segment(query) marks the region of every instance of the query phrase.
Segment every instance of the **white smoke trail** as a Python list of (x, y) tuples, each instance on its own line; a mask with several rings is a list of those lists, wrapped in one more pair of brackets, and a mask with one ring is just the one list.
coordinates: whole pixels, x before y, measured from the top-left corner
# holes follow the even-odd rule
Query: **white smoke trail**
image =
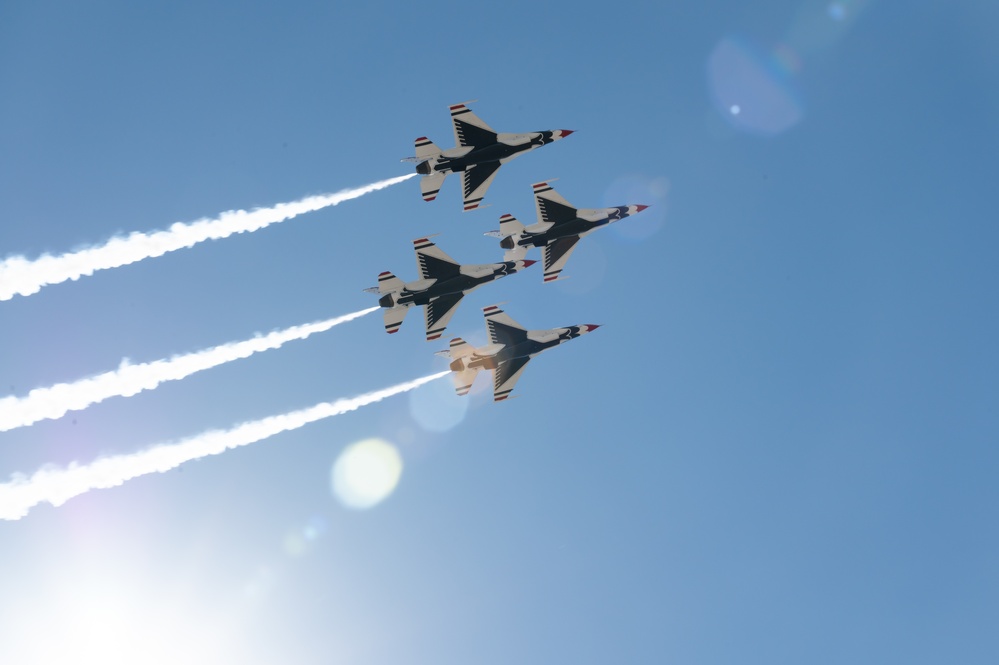
[(67, 468), (44, 467), (34, 473), (30, 478), (23, 474), (14, 474), (8, 483), (0, 484), (0, 519), (15, 520), (24, 517), (32, 507), (44, 501), (58, 507), (71, 498), (95, 489), (115, 487), (129, 480), (143, 475), (171, 470), (186, 462), (257, 442), (279, 433), (294, 430), (315, 421), (343, 414), (413, 389), (447, 375), (449, 370), (358, 396), (318, 404), (308, 408), (241, 424), (227, 430), (213, 430), (176, 442), (160, 444), (135, 453), (101, 458), (87, 465), (70, 464)]
[(203, 219), (188, 223), (175, 223), (167, 230), (145, 233), (135, 232), (126, 237), (115, 237), (103, 244), (55, 256), (46, 254), (32, 260), (18, 255), (0, 261), (0, 301), (9, 300), (16, 295), (30, 295), (38, 292), (42, 287), (90, 275), (96, 271), (118, 267), (187, 247), (208, 240), (225, 238), (233, 234), (256, 231), (272, 224), (282, 222), (302, 214), (338, 204), (416, 177), (414, 173), (331, 194), (312, 196), (296, 201), (250, 211), (240, 210), (225, 212), (213, 219)]
[(303, 339), (378, 310), (377, 306), (338, 317), (276, 331), (239, 342), (232, 342), (200, 351), (142, 364), (132, 365), (125, 358), (118, 369), (71, 383), (63, 383), (33, 390), (25, 397), (8, 397), (0, 399), (0, 432), (30, 425), (41, 420), (60, 418), (69, 411), (81, 410), (115, 396), (132, 396), (140, 392), (153, 389), (163, 382), (183, 379), (197, 372), (248, 357), (259, 352), (278, 348), (290, 341)]

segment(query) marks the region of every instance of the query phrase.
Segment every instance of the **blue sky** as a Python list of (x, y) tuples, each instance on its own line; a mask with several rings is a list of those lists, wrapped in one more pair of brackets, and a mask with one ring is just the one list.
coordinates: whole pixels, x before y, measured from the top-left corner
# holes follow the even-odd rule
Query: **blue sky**
[[(485, 390), (459, 401), (447, 380), (250, 446), (34, 511), (0, 527), (0, 662), (381, 663), (994, 663), (999, 655), (999, 562), (997, 268), (992, 177), (999, 148), (996, 9), (983, 2), (713, 2), (505, 4), (501, 9), (465, 3), (86, 3), (5, 3), (0, 10), (0, 255), (60, 253), (121, 234), (366, 184), (405, 173), (418, 135), (452, 146), (447, 105), (475, 98), (474, 111), (499, 131), (577, 130), (571, 137), (505, 165), (488, 194), (489, 209), (462, 214), (457, 181), (449, 180), (435, 203), (423, 203), (414, 180), (271, 227), (0, 301), (0, 398), (114, 369), (124, 356), (140, 363), (366, 308), (379, 271), (415, 278), (411, 240), (431, 232), (454, 258), (473, 263), (500, 260), (497, 242), (484, 236), (505, 212), (532, 221), (531, 183), (552, 177), (560, 194), (579, 207), (651, 203), (644, 213), (584, 240), (566, 267), (567, 282), (543, 286), (537, 267), (474, 292), (447, 330), (475, 342), (485, 337), (480, 308), (495, 302), (530, 329), (598, 322), (601, 330), (532, 361), (511, 403), (493, 404)], [(385, 335), (377, 313), (302, 341), (139, 394), (0, 435), (0, 476), (119, 453), (399, 383), (445, 368), (412, 313), (398, 335)], [(399, 485), (385, 501), (365, 511), (344, 507), (330, 491), (331, 467), (343, 449), (372, 436), (394, 445), (404, 462)]]

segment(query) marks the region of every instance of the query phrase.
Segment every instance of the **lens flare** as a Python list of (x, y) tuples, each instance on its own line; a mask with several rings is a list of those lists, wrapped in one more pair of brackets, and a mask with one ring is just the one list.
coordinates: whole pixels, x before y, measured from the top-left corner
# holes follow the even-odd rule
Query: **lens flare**
[[(455, 427), (464, 420), (470, 401), (467, 397), (463, 398), (456, 395), (453, 383), (449, 381), (433, 382), (411, 392), (409, 396), (410, 413), (415, 422), (425, 431), (438, 432), (445, 432)], [(484, 384), (488, 383), (485, 376), (479, 380)]]
[(382, 439), (372, 438), (355, 443), (345, 448), (334, 463), (331, 474), (332, 490), (337, 499), (346, 507), (361, 510), (373, 507), (388, 497), (395, 489), (400, 479), (403, 466), (402, 459), (396, 447)]
[(801, 68), (800, 58), (790, 47), (784, 46), (769, 55), (740, 39), (725, 38), (715, 47), (708, 61), (708, 79), (715, 106), (722, 116), (736, 129), (765, 136), (777, 135), (789, 129), (800, 121), (803, 115), (803, 106), (793, 85), (792, 75)]

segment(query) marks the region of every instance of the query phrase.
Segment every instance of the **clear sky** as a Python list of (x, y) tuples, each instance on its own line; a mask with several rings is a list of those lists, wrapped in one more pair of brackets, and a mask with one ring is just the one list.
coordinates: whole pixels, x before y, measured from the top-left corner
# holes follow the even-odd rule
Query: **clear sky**
[[(0, 436), (0, 477), (122, 453), (418, 378), (447, 367), (434, 353), (453, 335), (483, 341), (482, 307), (497, 302), (528, 329), (597, 322), (600, 330), (533, 360), (509, 403), (492, 404), (487, 377), (469, 398), (456, 398), (447, 380), (227, 453), (34, 510), (21, 521), (0, 522), (0, 663), (492, 664), (563, 663), (999, 663), (999, 376), (995, 188), (999, 150), (999, 9), (991, 2), (870, 1), (453, 3), (17, 2), (0, 3), (0, 257), (60, 253), (128, 233), (353, 187), (407, 173), (416, 136), (453, 146), (447, 106), (464, 100), (499, 132), (573, 128), (575, 135), (503, 166), (481, 210), (462, 214), (457, 179), (449, 178), (436, 202), (424, 203), (414, 180), (258, 231), (212, 242), (0, 302), (0, 398), (112, 370), (124, 359), (146, 362), (370, 307), (376, 298), (362, 292), (384, 269), (415, 280), (411, 240), (435, 232), (441, 249), (469, 264), (500, 260), (498, 241), (484, 236), (505, 212), (533, 222), (531, 183), (555, 177), (559, 193), (580, 207), (647, 203), (648, 211), (581, 241), (559, 284), (543, 285), (539, 266), (480, 289), (465, 300), (440, 343), (425, 343), (417, 312), (391, 337), (376, 313), (278, 349)], [(330, 488), (333, 465), (347, 447), (371, 437), (399, 455), (395, 491), (371, 508), (350, 507)]]

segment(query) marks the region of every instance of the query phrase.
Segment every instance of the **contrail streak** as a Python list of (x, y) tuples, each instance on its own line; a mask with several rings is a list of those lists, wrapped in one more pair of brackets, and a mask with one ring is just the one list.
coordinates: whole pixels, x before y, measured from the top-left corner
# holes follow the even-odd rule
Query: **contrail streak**
[(161, 255), (208, 240), (225, 238), (233, 234), (256, 231), (272, 224), (282, 222), (302, 214), (338, 204), (416, 177), (413, 173), (330, 194), (312, 196), (266, 208), (258, 208), (251, 211), (239, 210), (225, 212), (213, 219), (203, 219), (188, 223), (174, 223), (169, 229), (150, 233), (135, 232), (126, 237), (115, 237), (103, 244), (59, 255), (45, 254), (32, 261), (22, 256), (12, 256), (0, 262), (0, 301), (9, 300), (16, 295), (30, 295), (38, 292), (42, 287), (90, 275), (96, 271), (118, 267)]
[(171, 470), (186, 462), (257, 442), (279, 433), (294, 430), (312, 422), (346, 413), (418, 387), (447, 375), (448, 370), (348, 399), (322, 403), (304, 409), (244, 423), (227, 430), (213, 430), (180, 441), (156, 445), (136, 453), (100, 458), (87, 465), (70, 464), (67, 468), (43, 467), (29, 478), (23, 474), (14, 474), (9, 482), (0, 485), (0, 519), (15, 520), (24, 517), (32, 507), (44, 501), (58, 507), (71, 498), (95, 489), (115, 487), (129, 480), (143, 475)]
[(33, 390), (25, 397), (8, 397), (0, 399), (0, 432), (30, 425), (41, 420), (60, 418), (69, 411), (81, 410), (114, 396), (132, 396), (142, 391), (154, 389), (163, 382), (183, 379), (197, 372), (248, 357), (259, 352), (279, 348), (287, 342), (302, 339), (373, 312), (379, 308), (374, 307), (338, 317), (276, 331), (243, 341), (233, 342), (191, 353), (147, 363), (132, 365), (125, 358), (118, 369), (71, 383), (63, 383)]

